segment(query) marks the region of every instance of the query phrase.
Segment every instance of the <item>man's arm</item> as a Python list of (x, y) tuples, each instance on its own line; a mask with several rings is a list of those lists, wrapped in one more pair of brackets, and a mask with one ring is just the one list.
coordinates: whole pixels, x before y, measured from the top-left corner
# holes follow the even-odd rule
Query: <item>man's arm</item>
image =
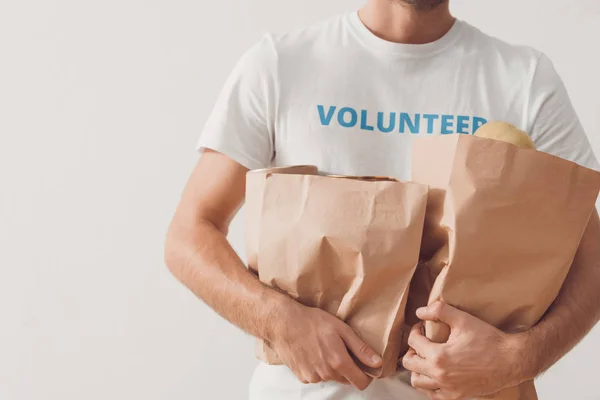
[[(523, 347), (524, 361), (524, 372), (527, 377), (536, 376), (547, 369), (571, 349), (584, 337), (600, 318), (600, 231), (598, 214), (595, 210), (591, 217), (568, 276), (557, 299), (541, 321), (532, 329), (519, 339), (519, 345)], [(531, 117), (530, 133), (539, 151), (546, 152), (598, 171), (598, 163), (562, 80), (548, 57), (541, 53), (532, 81), (529, 96), (530, 102), (527, 114)]]
[(305, 307), (285, 295), (262, 284), (244, 265), (226, 239), (229, 223), (243, 202), (245, 189), (245, 175), (248, 170), (220, 153), (206, 150), (189, 180), (168, 232), (165, 251), (166, 263), (174, 275), (209, 306), (226, 319), (245, 331), (270, 343), (284, 362), (302, 381), (315, 383), (320, 381), (331, 380), (353, 384), (360, 389), (366, 388), (371, 381), (354, 363), (347, 350), (351, 351), (365, 364), (375, 367), (381, 366), (381, 359), (344, 323), (322, 310)]
[(520, 335), (521, 346), (525, 352), (524, 363), (524, 378), (530, 378), (535, 377), (549, 368), (575, 346), (595, 325), (600, 319), (600, 221), (597, 211), (594, 211), (581, 242), (572, 266), (558, 297), (544, 317), (533, 329)]
[[(594, 210), (569, 273), (557, 299), (540, 322), (520, 339), (520, 344), (524, 350), (524, 372), (527, 377), (537, 376), (548, 368), (575, 346), (600, 319), (600, 224), (597, 211)], [(540, 54), (530, 88), (528, 110), (526, 114), (531, 117), (531, 125), (529, 131), (539, 151), (543, 151), (598, 171), (600, 167), (568, 94), (566, 87), (550, 59), (545, 54)]]
[(194, 293), (224, 318), (254, 336), (270, 341), (274, 339), (274, 324), (275, 316), (292, 303), (291, 299), (280, 293), (267, 288), (248, 272), (243, 263), (226, 239), (229, 223), (241, 205), (244, 197), (245, 179), (246, 169), (214, 152), (206, 152), (192, 174), (185, 188), (168, 232), (165, 249), (166, 263), (172, 273)]

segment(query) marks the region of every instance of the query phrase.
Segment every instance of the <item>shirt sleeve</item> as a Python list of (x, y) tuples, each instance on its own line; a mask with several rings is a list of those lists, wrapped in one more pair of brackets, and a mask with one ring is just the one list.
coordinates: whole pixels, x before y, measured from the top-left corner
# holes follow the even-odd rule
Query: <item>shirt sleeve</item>
[(600, 166), (593, 152), (592, 148), (568, 95), (566, 88), (549, 58), (543, 54), (541, 54), (533, 77), (529, 104), (530, 134), (538, 149), (586, 167), (600, 171)]
[(200, 136), (196, 147), (199, 152), (209, 149), (222, 153), (248, 169), (264, 168), (269, 166), (274, 155), (273, 145), (274, 115), (276, 100), (276, 55), (272, 40), (268, 35), (261, 40), (243, 55), (231, 73), (222, 90)]

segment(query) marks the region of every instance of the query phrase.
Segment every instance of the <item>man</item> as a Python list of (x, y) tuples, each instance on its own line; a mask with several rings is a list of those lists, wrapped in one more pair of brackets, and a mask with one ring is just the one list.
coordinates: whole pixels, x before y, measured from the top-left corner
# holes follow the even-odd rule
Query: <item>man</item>
[(286, 366), (258, 366), (250, 387), (250, 398), (263, 400), (296, 399), (461, 399), (495, 392), (537, 376), (564, 355), (593, 327), (600, 317), (600, 225), (597, 214), (593, 216), (561, 294), (544, 318), (530, 331), (510, 335), (450, 306), (438, 303), (417, 312), (421, 320), (441, 320), (449, 324), (453, 333), (447, 344), (432, 344), (415, 328), (410, 337), (411, 350), (402, 361), (418, 394), (399, 376), (372, 382), (355, 364), (350, 354), (375, 367), (382, 361), (348, 326), (322, 310), (305, 307), (283, 294), (261, 284), (247, 269), (226, 240), (228, 225), (243, 202), (246, 171), (271, 165), (314, 164), (327, 173), (351, 175), (386, 175), (408, 180), (412, 136), (434, 134), (471, 134), (488, 119), (510, 122), (529, 133), (539, 149), (598, 170), (598, 165), (564, 87), (548, 58), (535, 50), (504, 43), (451, 16), (447, 0), (370, 0), (363, 9), (291, 34), (265, 37), (242, 57), (224, 87), (197, 146), (204, 152), (187, 185), (167, 236), (166, 261), (173, 274), (218, 313), (248, 333), (270, 342)]

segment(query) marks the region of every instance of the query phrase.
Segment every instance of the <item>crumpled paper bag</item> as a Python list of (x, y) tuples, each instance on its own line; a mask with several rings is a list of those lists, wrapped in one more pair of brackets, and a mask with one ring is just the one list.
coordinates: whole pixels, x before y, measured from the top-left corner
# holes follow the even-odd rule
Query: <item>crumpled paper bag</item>
[[(258, 272), (259, 279), (266, 284), (286, 293), (306, 306), (322, 308), (351, 326), (361, 338), (383, 357), (383, 367), (376, 369), (358, 364), (370, 376), (377, 378), (388, 376), (395, 372), (402, 344), (402, 331), (408, 287), (418, 260), (427, 198), (428, 186), (389, 179), (375, 178), (319, 176), (314, 169), (307, 172), (287, 169), (282, 174), (280, 170), (250, 171), (247, 176), (247, 253), (250, 269)], [(259, 340), (258, 355), (266, 363), (276, 364), (281, 362), (268, 344)]]

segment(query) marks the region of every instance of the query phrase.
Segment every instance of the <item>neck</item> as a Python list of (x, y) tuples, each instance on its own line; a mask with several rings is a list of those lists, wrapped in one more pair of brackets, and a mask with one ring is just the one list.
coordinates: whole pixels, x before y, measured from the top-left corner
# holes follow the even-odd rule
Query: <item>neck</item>
[(366, 6), (359, 10), (359, 16), (364, 25), (375, 35), (387, 41), (408, 44), (423, 44), (433, 42), (444, 36), (451, 28), (455, 20), (450, 12), (448, 1), (432, 9), (419, 9), (398, 0), (369, 0)]

